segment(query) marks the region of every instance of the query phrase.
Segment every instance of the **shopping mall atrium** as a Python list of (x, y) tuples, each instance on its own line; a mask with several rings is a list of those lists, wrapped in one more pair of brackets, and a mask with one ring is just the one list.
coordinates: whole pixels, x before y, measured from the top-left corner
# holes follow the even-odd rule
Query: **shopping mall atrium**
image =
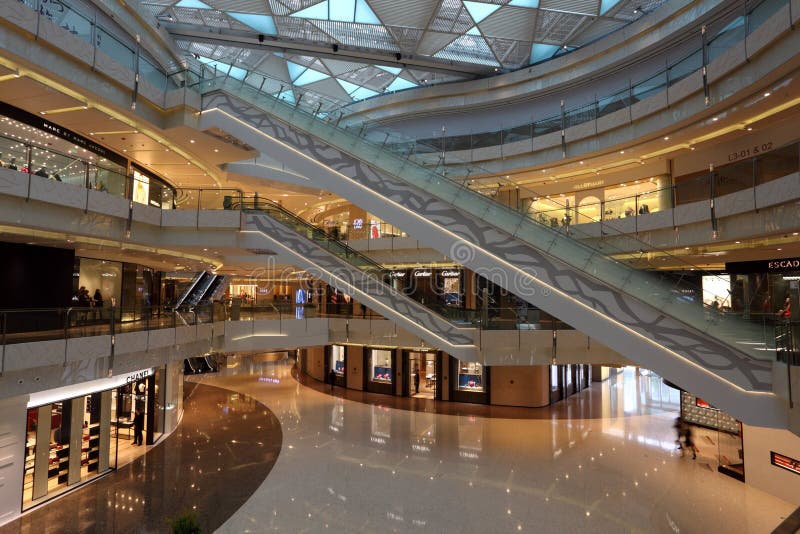
[(800, 61), (800, 0), (1, 0), (0, 17), (0, 533), (125, 532), (796, 532), (800, 527)]

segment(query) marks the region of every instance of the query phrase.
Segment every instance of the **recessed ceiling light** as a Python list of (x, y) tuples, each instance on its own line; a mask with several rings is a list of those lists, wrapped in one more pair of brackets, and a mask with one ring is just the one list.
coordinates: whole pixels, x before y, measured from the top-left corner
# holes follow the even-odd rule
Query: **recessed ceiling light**
[(620, 154), (624, 154), (626, 152), (624, 150), (620, 150)]
[(713, 117), (712, 120), (713, 121), (715, 122), (719, 120), (719, 118), (717, 117)]
[(190, 139), (190, 143), (193, 143), (191, 144), (195, 143), (195, 139)]
[(213, 150), (216, 154), (217, 152), (218, 154), (219, 150), (218, 148), (214, 148)]
[(736, 244), (741, 244), (741, 242), (739, 241), (735, 241)]
[(579, 164), (583, 165), (584, 163), (584, 161), (580, 161)]
[(769, 97), (771, 94), (770, 92), (766, 92), (762, 95), (765, 97)]
[(671, 138), (669, 136), (665, 136), (663, 139), (666, 141), (667, 141)]
[(753, 131), (753, 128), (749, 126), (745, 129), (748, 131)]

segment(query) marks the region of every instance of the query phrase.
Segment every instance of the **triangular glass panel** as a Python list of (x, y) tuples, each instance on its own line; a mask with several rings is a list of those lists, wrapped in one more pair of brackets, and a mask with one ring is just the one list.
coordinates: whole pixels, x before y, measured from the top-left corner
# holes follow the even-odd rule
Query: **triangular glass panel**
[(476, 35), (480, 36), (481, 34), (477, 27), (478, 26), (474, 26), (465, 33), (468, 35)]
[(364, 87), (360, 87), (349, 95), (355, 100), (361, 100), (375, 96), (379, 94), (378, 92), (369, 89)]
[(397, 91), (414, 87), (418, 85), (401, 77), (397, 77), (386, 89), (385, 91), (390, 92)]
[(312, 83), (329, 77), (329, 75), (312, 69), (306, 69), (298, 78), (294, 79), (294, 85), (300, 86)]
[(375, 67), (395, 75), (398, 75), (402, 70), (402, 68), (398, 67), (394, 67), (379, 65), (375, 65)]
[(263, 15), (246, 13), (242, 13), (228, 12), (227, 14), (233, 18), (254, 29), (263, 34), (276, 35), (277, 32), (273, 18), (267, 15)]
[(600, 15), (602, 15), (609, 11), (612, 8), (617, 4), (619, 3), (619, 0), (601, 0), (600, 13)]
[(353, 22), (368, 24), (381, 24), (381, 22), (367, 3), (366, 0), (356, 0), (355, 18)]
[(326, 20), (328, 19), (328, 0), (322, 2), (309, 7), (290, 15), (292, 17)]
[(531, 8), (538, 8), (539, 4), (539, 0), (511, 0), (508, 5), (511, 6)]
[(534, 43), (531, 48), (530, 64), (532, 64), (552, 58), (559, 49), (557, 45), (537, 43)]
[(353, 22), (355, 14), (355, 0), (328, 0), (329, 14), (326, 18), (330, 20), (345, 22)]
[(202, 9), (212, 9), (210, 6), (198, 0), (181, 0), (174, 6), (177, 7), (189, 8)]
[(337, 80), (342, 87), (348, 94), (352, 95), (353, 91), (354, 92), (361, 88), (357, 85), (347, 81), (339, 79), (337, 79)]
[(288, 61), (286, 61), (287, 68), (292, 82), (302, 75), (307, 69), (307, 67)]
[(296, 102), (294, 94), (292, 90), (291, 89), (287, 89), (280, 93), (277, 97), (278, 99), (283, 100), (292, 104)]
[(488, 4), (466, 0), (463, 3), (465, 7), (475, 22), (476, 24), (482, 21), (501, 7), (500, 5)]

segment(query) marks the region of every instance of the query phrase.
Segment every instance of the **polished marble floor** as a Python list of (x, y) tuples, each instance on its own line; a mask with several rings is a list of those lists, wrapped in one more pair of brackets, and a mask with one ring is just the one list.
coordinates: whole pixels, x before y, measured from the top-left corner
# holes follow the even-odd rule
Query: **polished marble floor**
[(187, 391), (193, 389), (180, 430), (127, 467), (37, 509), (0, 530), (0, 534), (38, 532), (166, 532), (165, 519), (195, 506), (205, 532), (483, 532), (705, 532), (768, 533), (794, 510), (794, 506), (716, 472), (717, 445), (711, 440), (698, 440), (698, 459), (682, 458), (676, 449), (672, 426), (680, 397), (657, 377), (632, 370), (548, 408), (493, 410), (487, 418), (486, 407), (410, 399), (403, 400), (330, 388), (312, 380), (305, 385), (293, 376), (292, 362), (268, 357), (231, 358), (221, 373), (188, 377)]
[[(530, 410), (527, 420), (515, 409), (514, 418), (471, 416), (465, 408), (460, 415), (438, 414), (407, 406), (393, 407), (366, 397), (349, 399), (338, 389), (331, 395), (327, 386), (306, 387), (292, 378), (290, 363), (251, 358), (231, 361), (232, 368), (197, 380), (251, 395), (265, 403), (281, 422), (284, 441), (281, 454), (269, 476), (241, 508), (220, 527), (220, 532), (622, 532), (769, 532), (794, 510), (794, 506), (716, 472), (716, 451), (705, 450), (701, 441), (698, 460), (679, 457), (672, 426), (680, 396), (654, 376), (630, 371), (575, 396), (557, 408)], [(571, 407), (581, 407), (590, 418), (562, 417)]]
[(58, 498), (34, 508), (19, 519), (0, 527), (0, 534), (27, 534), (168, 532), (168, 520), (187, 512), (195, 511), (203, 532), (212, 532), (246, 501), (267, 477), (280, 452), (282, 438), (280, 425), (272, 412), (254, 398), (240, 393), (205, 385), (187, 384), (183, 420), (178, 430), (140, 456), (121, 468)]

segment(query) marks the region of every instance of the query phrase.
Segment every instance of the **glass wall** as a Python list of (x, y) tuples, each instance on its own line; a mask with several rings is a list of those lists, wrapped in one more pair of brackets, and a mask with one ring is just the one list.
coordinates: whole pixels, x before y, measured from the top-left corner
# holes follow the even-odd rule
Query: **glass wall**
[(436, 353), (432, 352), (409, 352), (409, 386), (410, 395), (425, 398), (435, 398), (437, 378), (436, 369)]
[(340, 377), (344, 376), (345, 370), (345, 347), (340, 345), (332, 345), (330, 355), (330, 368)]
[(392, 370), (392, 350), (370, 349), (370, 365), (369, 380), (373, 382), (391, 384), (393, 379)]
[(100, 321), (108, 321), (112, 301), (119, 305), (122, 292), (122, 263), (88, 258), (76, 258), (76, 263), (78, 267), (77, 287), (73, 298), (73, 306), (86, 308), (83, 319), (87, 321), (95, 320)]
[(31, 116), (30, 122), (0, 115), (0, 165), (9, 169), (33, 174), (52, 180), (104, 191), (121, 196), (125, 195), (126, 173), (127, 164), (124, 159), (112, 154), (77, 135), (59, 127), (51, 129), (63, 132), (65, 136), (71, 136), (71, 141), (28, 123), (43, 123), (43, 119), (3, 104), (1, 109), (22, 119)]
[(483, 380), (484, 370), (483, 364), (472, 362), (459, 362), (458, 369), (458, 375), (457, 388), (462, 391), (481, 392), (485, 392), (484, 378)]

